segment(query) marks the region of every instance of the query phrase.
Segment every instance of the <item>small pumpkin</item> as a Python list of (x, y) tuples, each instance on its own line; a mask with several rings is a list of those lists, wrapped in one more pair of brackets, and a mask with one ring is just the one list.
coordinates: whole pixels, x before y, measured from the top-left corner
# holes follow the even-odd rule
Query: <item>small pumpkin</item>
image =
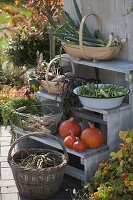
[(71, 118), (67, 120), (66, 120), (60, 124), (59, 129), (59, 134), (62, 135), (60, 136), (64, 138), (68, 136), (69, 134), (70, 136), (72, 131), (73, 135), (79, 137), (81, 133), (81, 128), (79, 124), (75, 121), (73, 117)]
[(90, 127), (90, 128), (85, 129), (81, 134), (81, 141), (83, 141), (87, 147), (92, 148), (99, 148), (104, 142), (104, 136), (100, 129), (96, 128), (94, 125), (90, 124), (89, 123)]
[(64, 139), (64, 142), (63, 142), (66, 147), (72, 149), (73, 147), (73, 145), (77, 140), (76, 136), (75, 136), (72, 134), (68, 136)]
[(77, 141), (73, 144), (73, 150), (77, 151), (78, 152), (82, 152), (86, 151), (87, 147), (86, 147), (85, 143), (78, 138), (77, 137)]

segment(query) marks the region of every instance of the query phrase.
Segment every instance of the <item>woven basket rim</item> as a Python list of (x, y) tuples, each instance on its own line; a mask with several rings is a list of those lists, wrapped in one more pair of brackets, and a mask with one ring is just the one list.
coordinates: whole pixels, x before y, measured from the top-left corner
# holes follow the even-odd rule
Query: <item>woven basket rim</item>
[[(103, 47), (97, 47), (85, 46), (84, 44), (83, 48), (88, 49), (100, 49), (98, 50), (104, 49), (108, 49), (108, 50), (116, 48), (120, 48), (121, 46), (121, 45), (106, 47), (107, 46)], [(75, 48), (73, 47), (80, 48), (80, 45), (74, 44), (70, 44), (62, 42), (62, 44), (65, 48), (65, 45), (71, 47), (72, 47)]]
[[(55, 170), (64, 168), (67, 163), (67, 158), (66, 160), (65, 155), (60, 152), (56, 151), (57, 150), (45, 149), (47, 148), (43, 149), (42, 148), (34, 149), (36, 148), (32, 149), (32, 148), (30, 149), (25, 149), (27, 148), (19, 150), (13, 154), (12, 160), (10, 160), (8, 161), (10, 166), (12, 167), (10, 168), (14, 167), (24, 171), (37, 172), (47, 171), (47, 172), (51, 171), (55, 171)], [(51, 167), (40, 169), (33, 169), (24, 167), (19, 165), (15, 162), (13, 158), (15, 158), (13, 157), (19, 153), (23, 152), (24, 151), (30, 152), (33, 151), (38, 152), (38, 151), (43, 153), (44, 152), (52, 152), (54, 153), (62, 159), (62, 163), (59, 164), (59, 165)]]

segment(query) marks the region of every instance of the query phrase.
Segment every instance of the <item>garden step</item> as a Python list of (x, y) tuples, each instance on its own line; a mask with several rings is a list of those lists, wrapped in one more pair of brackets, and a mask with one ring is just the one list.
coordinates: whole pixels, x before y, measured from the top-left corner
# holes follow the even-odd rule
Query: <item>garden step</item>
[(16, 186), (11, 186), (7, 187), (1, 187), (1, 194), (5, 194), (14, 193), (18, 193), (18, 190)]
[(1, 176), (2, 180), (13, 180), (14, 179), (13, 176), (11, 168), (1, 168)]
[(11, 193), (7, 194), (2, 194), (1, 197), (2, 195), (2, 200), (18, 200), (18, 194), (16, 193)]

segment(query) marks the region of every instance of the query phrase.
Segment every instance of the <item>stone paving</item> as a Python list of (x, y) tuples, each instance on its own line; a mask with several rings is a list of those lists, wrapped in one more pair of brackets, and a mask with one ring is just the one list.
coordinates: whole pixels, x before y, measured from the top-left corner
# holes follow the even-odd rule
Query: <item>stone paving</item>
[[(10, 143), (11, 137), (9, 131), (4, 129), (4, 127), (1, 127), (0, 134), (0, 200), (30, 200), (30, 199), (23, 197), (19, 194), (13, 178), (12, 172), (7, 160), (8, 151), (10, 147)], [(69, 176), (65, 175), (63, 181), (62, 186), (59, 192), (56, 196), (49, 198), (46, 199), (49, 200), (72, 200), (70, 196), (70, 193), (65, 189), (72, 188), (79, 188), (80, 186), (80, 181), (77, 180)], [(37, 198), (36, 200), (38, 200)]]

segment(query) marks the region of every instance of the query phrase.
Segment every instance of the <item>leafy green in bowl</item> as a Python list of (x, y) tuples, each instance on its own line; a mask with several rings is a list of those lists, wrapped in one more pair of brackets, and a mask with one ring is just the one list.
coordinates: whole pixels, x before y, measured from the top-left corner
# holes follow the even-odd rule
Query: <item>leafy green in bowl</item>
[(111, 84), (100, 84), (88, 83), (85, 85), (83, 85), (79, 87), (78, 86), (77, 95), (86, 97), (101, 98), (112, 98), (124, 96), (128, 94), (129, 92), (129, 86), (125, 86), (127, 87)]
[(129, 89), (130, 88), (121, 86), (109, 84), (97, 84), (99, 85), (92, 83), (93, 84), (88, 83), (88, 84), (80, 86), (74, 89), (73, 93), (77, 95), (81, 103), (84, 107), (96, 109), (112, 109), (120, 106), (124, 98), (129, 92)]

